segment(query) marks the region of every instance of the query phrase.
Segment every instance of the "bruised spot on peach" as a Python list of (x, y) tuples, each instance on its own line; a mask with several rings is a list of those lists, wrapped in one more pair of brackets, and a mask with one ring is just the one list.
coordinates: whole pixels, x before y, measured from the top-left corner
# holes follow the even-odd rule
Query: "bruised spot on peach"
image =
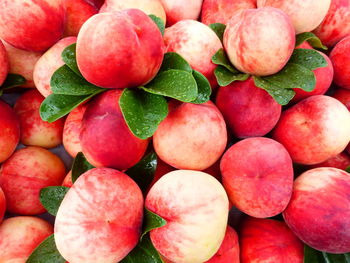
[(66, 173), (64, 163), (54, 154), (45, 149), (38, 147), (31, 146), (16, 151), (8, 160), (3, 163), (0, 173), (0, 185), (5, 194), (7, 203), (7, 211), (17, 214), (26, 215), (34, 215), (42, 213), (46, 211), (40, 202), (39, 197), (40, 190), (45, 187), (61, 185), (62, 182)]
[(349, 207), (350, 203), (349, 193), (350, 189), (350, 177), (347, 172), (334, 168), (315, 168), (304, 173), (297, 178), (294, 184), (292, 199), (283, 214), (285, 221), (294, 233), (304, 242), (315, 249), (331, 253), (341, 254), (350, 252), (350, 223), (348, 219), (350, 215)]

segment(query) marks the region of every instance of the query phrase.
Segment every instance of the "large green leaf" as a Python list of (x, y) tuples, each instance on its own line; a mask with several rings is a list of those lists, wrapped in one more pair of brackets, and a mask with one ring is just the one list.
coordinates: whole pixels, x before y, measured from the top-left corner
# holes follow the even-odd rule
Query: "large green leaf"
[(295, 45), (296, 47), (302, 44), (302, 43), (306, 41), (313, 47), (319, 49), (327, 50), (327, 47), (323, 45), (320, 39), (314, 34), (310, 32), (306, 32), (304, 33), (298, 34), (296, 37), (296, 43)]
[(56, 216), (59, 207), (63, 199), (70, 188), (63, 186), (48, 186), (50, 187), (42, 188), (40, 191), (40, 201), (47, 211), (51, 214), (55, 216)]
[(76, 43), (75, 43), (66, 47), (63, 51), (61, 55), (62, 57), (62, 59), (69, 68), (75, 73), (80, 76), (82, 76), (78, 67), (76, 59)]
[(140, 161), (134, 166), (128, 169), (126, 172), (138, 185), (143, 192), (145, 193), (148, 188), (153, 180), (154, 179), (154, 175), (157, 167), (157, 155), (152, 150), (152, 152), (148, 154)]
[(149, 236), (150, 235), (146, 235), (139, 243), (120, 263), (163, 263), (165, 262), (161, 259), (160, 255), (154, 247)]
[(326, 59), (317, 51), (312, 49), (295, 49), (289, 61), (288, 60), (289, 65), (290, 63), (297, 64), (306, 68), (310, 70), (314, 70), (318, 68), (325, 67), (329, 64), (327, 63)]
[(214, 24), (210, 24), (209, 27), (214, 31), (221, 41), (223, 41), (223, 37), (225, 29), (226, 29), (226, 25), (219, 23), (212, 23)]
[(72, 169), (71, 177), (72, 175), (72, 181), (73, 183), (78, 179), (80, 175), (91, 169), (95, 168), (94, 166), (89, 163), (82, 152), (79, 152), (76, 156), (73, 162)]
[(156, 214), (152, 212), (147, 209), (145, 209), (144, 218), (143, 228), (143, 232), (141, 236), (141, 239), (149, 232), (154, 229), (156, 229), (165, 226), (167, 223), (167, 221), (161, 217)]
[(192, 74), (188, 72), (181, 70), (176, 70), (172, 69), (170, 70), (164, 71), (160, 73), (148, 84), (144, 87), (141, 87), (147, 92), (155, 94), (169, 97), (185, 102), (190, 102), (196, 99), (198, 95), (198, 90), (197, 86), (196, 81)]
[(168, 113), (168, 107), (167, 102), (164, 97), (143, 91), (142, 89), (124, 89), (119, 101), (120, 107), (125, 120), (129, 128), (135, 136), (142, 139), (146, 139), (152, 136), (156, 130), (161, 121), (165, 119)]
[(304, 247), (304, 263), (350, 263), (350, 253), (344, 254), (334, 254), (318, 251), (306, 245)]
[(159, 17), (156, 16), (152, 14), (148, 16), (155, 22), (155, 23), (159, 29), (162, 35), (164, 35), (165, 29), (165, 24), (163, 20)]
[(65, 263), (66, 261), (60, 254), (57, 249), (54, 238), (54, 235), (51, 235), (42, 242), (32, 253), (27, 260), (26, 263)]
[(26, 79), (22, 76), (17, 74), (13, 74), (12, 73), (8, 74), (2, 85), (0, 87), (0, 95), (2, 95), (3, 91), (6, 90), (16, 87), (26, 84)]
[(197, 71), (193, 70), (192, 74), (196, 81), (198, 90), (198, 94), (197, 98), (191, 103), (200, 104), (204, 103), (210, 100), (211, 93), (212, 92), (210, 84), (206, 77), (204, 75)]
[(234, 73), (232, 72), (223, 66), (219, 65), (214, 71), (215, 76), (220, 87), (221, 86), (226, 86), (230, 84), (235, 81), (243, 81), (248, 79), (249, 78), (249, 74), (241, 73), (242, 72)]
[(188, 62), (180, 55), (178, 53), (172, 52), (167, 52), (164, 56), (164, 58), (161, 67), (160, 72), (162, 71), (166, 71), (172, 69), (182, 70), (186, 71), (190, 73), (192, 72), (192, 69)]

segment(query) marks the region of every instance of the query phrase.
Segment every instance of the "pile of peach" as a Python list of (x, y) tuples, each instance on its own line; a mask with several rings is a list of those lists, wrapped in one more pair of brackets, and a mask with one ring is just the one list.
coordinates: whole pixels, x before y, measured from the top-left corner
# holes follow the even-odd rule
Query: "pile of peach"
[[(0, 102), (0, 262), (101, 263), (131, 262), (146, 263), (170, 262), (175, 263), (268, 263), (307, 263), (305, 248), (333, 254), (350, 253), (350, 174), (346, 171), (350, 164), (350, 57), (350, 1), (344, 0), (71, 0), (0, 0), (0, 91), (14, 74), (24, 77), (26, 82), (12, 90), (6, 88)], [(212, 90), (210, 101), (200, 104), (167, 98), (168, 114), (160, 123), (153, 136), (146, 139), (137, 137), (130, 129), (125, 119), (119, 102), (124, 89), (135, 89), (150, 82), (160, 70), (165, 52), (175, 52), (184, 58), (192, 68), (205, 76)], [(107, 90), (76, 107), (64, 117), (50, 123), (41, 119), (40, 104), (53, 93), (51, 76), (66, 63), (61, 58), (62, 51), (76, 42), (76, 62), (83, 79)], [(262, 77), (276, 74), (285, 67), (296, 48), (313, 50), (318, 37), (328, 50), (318, 50), (328, 65), (312, 70), (317, 84), (310, 93), (295, 86), (295, 97), (283, 107), (265, 90), (257, 86), (253, 76)], [(219, 86), (212, 58), (220, 49), (224, 50), (233, 67), (248, 77), (225, 86)], [(142, 187), (129, 176), (127, 171), (136, 165), (150, 152), (156, 152), (157, 164), (152, 183)], [(53, 226), (44, 215), (49, 209), (42, 204), (40, 197), (41, 189), (51, 186), (70, 187), (60, 204)], [(63, 160), (54, 153), (63, 148), (71, 157), (70, 162), (81, 152), (94, 168), (84, 172), (75, 182)], [(59, 255), (55, 260), (42, 258), (38, 261), (28, 259), (35, 249), (54, 233), (54, 245), (51, 252)], [(152, 248), (136, 250), (150, 214), (164, 223), (151, 228), (145, 235), (150, 238)], [(227, 25), (221, 39), (208, 25), (215, 23)], [(312, 37), (300, 45), (296, 45), (296, 35), (312, 31)], [(149, 15), (160, 18), (166, 25), (164, 35)], [(152, 260), (136, 256), (144, 250), (152, 255)], [(15, 104), (7, 103), (16, 97)]]

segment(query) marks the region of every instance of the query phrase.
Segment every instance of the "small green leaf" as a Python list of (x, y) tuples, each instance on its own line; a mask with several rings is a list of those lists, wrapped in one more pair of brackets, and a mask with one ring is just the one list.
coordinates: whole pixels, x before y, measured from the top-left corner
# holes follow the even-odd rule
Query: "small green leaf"
[(6, 90), (23, 85), (26, 83), (26, 79), (22, 76), (17, 74), (13, 74), (11, 73), (9, 74), (8, 74), (5, 80), (1, 86), (0, 87), (0, 95), (2, 95), (3, 91)]
[(329, 64), (327, 62), (326, 60), (318, 51), (311, 49), (295, 49), (289, 61), (287, 62), (290, 63), (297, 64), (306, 68), (310, 70), (314, 70), (318, 68), (325, 67)]
[(155, 23), (158, 27), (162, 35), (164, 35), (165, 29), (165, 25), (164, 21), (160, 18), (152, 14), (148, 16), (155, 22)]
[(183, 70), (188, 72), (191, 73), (192, 71), (192, 69), (188, 62), (180, 55), (178, 53), (172, 52), (167, 52), (164, 56), (164, 58), (159, 72), (164, 71), (171, 69)]
[(51, 214), (55, 216), (56, 216), (59, 207), (63, 199), (67, 192), (68, 192), (69, 188), (64, 186), (48, 186), (50, 187), (42, 188), (40, 191), (40, 201), (47, 211)]
[(52, 76), (50, 84), (54, 94), (69, 95), (75, 96), (88, 95), (100, 92), (105, 90), (92, 84), (88, 82), (83, 78), (74, 73), (67, 65), (63, 65), (63, 66), (56, 70)]
[(214, 31), (221, 41), (223, 41), (223, 37), (225, 29), (226, 29), (226, 25), (219, 23), (212, 23), (214, 24), (210, 24), (209, 27)]
[(205, 76), (199, 72), (194, 70), (193, 70), (192, 74), (196, 81), (198, 89), (198, 95), (196, 99), (190, 103), (200, 104), (204, 103), (208, 101), (209, 101), (211, 94), (211, 87), (209, 82)]
[(191, 73), (181, 70), (175, 70), (171, 69), (171, 70), (164, 71), (160, 73), (148, 84), (145, 87), (141, 87), (147, 92), (155, 94), (169, 97), (185, 102), (190, 102), (196, 99), (198, 95), (198, 90), (195, 78), (193, 77)]
[(314, 34), (310, 32), (307, 32), (299, 34), (296, 37), (296, 43), (295, 45), (296, 47), (300, 45), (304, 42), (306, 41), (313, 47), (317, 49), (320, 49), (327, 50), (328, 48), (322, 44), (321, 40)]
[(81, 96), (75, 96), (67, 95), (53, 94), (49, 95), (42, 103), (40, 107), (40, 115), (42, 120), (50, 122), (53, 122), (66, 115), (75, 108), (81, 104), (99, 93), (105, 90), (102, 90), (97, 93)]
[(214, 54), (212, 58), (212, 62), (217, 65), (223, 66), (224, 67), (229, 71), (233, 73), (242, 73), (235, 68), (234, 67), (231, 63), (228, 57), (223, 49), (221, 48)]
[(332, 254), (324, 252), (318, 251), (306, 245), (304, 247), (304, 263), (350, 263), (350, 253), (344, 254)]
[(167, 221), (163, 219), (163, 218), (152, 212), (147, 209), (146, 208), (144, 214), (143, 231), (141, 237), (141, 239), (149, 232), (154, 229), (156, 229), (165, 226), (167, 223)]
[(273, 97), (275, 101), (281, 105), (287, 105), (292, 99), (295, 95), (295, 91), (291, 89), (281, 88), (270, 83), (264, 80), (263, 78), (254, 76), (253, 78), (256, 86), (261, 88), (265, 90)]
[(350, 173), (350, 166), (349, 166), (344, 170), (349, 173)]
[(73, 43), (65, 48), (62, 53), (61, 55), (62, 59), (65, 63), (73, 72), (82, 77), (82, 76), (78, 67), (76, 59), (76, 43)]
[(134, 166), (128, 169), (126, 172), (138, 185), (144, 194), (153, 180), (155, 172), (157, 167), (157, 155), (153, 151), (147, 155), (140, 161)]
[(243, 81), (248, 79), (249, 78), (249, 74), (241, 73), (233, 73), (223, 66), (219, 65), (214, 71), (215, 76), (220, 87), (221, 86), (226, 86), (230, 84), (235, 81)]
[(26, 263), (65, 263), (66, 261), (60, 254), (58, 250), (57, 249), (54, 238), (54, 234), (52, 234), (39, 244), (32, 253), (27, 260)]
[(161, 258), (159, 253), (158, 252), (154, 247), (149, 236), (150, 235), (146, 235), (139, 243), (120, 263), (164, 263), (164, 262)]
[(144, 91), (140, 89), (124, 89), (119, 101), (120, 107), (125, 120), (129, 128), (135, 136), (141, 139), (146, 139), (152, 136), (156, 130), (161, 121), (165, 119), (168, 113), (168, 107), (167, 102), (164, 97), (152, 94)]
[(73, 162), (72, 167), (72, 172), (71, 174), (73, 183), (78, 179), (80, 175), (91, 169), (95, 168), (94, 166), (89, 163), (82, 152), (79, 152), (76, 156)]

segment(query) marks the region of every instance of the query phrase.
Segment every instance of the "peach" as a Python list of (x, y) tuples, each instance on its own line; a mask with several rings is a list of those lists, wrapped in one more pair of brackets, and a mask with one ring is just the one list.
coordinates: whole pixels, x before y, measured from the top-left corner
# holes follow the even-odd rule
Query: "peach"
[(163, 39), (160, 31), (155, 23), (143, 12), (137, 9), (129, 9), (116, 12), (97, 14), (84, 23), (79, 33), (77, 43), (77, 61), (79, 69), (86, 80), (98, 86), (105, 88), (119, 88), (136, 87), (148, 83), (157, 73), (160, 68), (163, 58), (165, 48)]
[(159, 158), (157, 158), (157, 166), (154, 175), (154, 177), (148, 188), (147, 193), (155, 183), (164, 175), (170, 172), (175, 170), (176, 169), (172, 167), (164, 162)]
[(313, 70), (316, 80), (316, 84), (314, 90), (310, 92), (305, 91), (297, 88), (293, 90), (296, 92), (296, 93), (292, 101), (295, 102), (301, 101), (301, 100), (314, 95), (321, 95), (325, 94), (330, 87), (332, 83), (334, 74), (333, 66), (331, 61), (328, 56), (320, 52), (317, 52), (320, 54), (325, 58), (328, 64), (326, 67), (316, 68), (318, 69)]
[(293, 166), (291, 158), (286, 149), (279, 143), (271, 139), (262, 137), (244, 139), (230, 147), (225, 153), (221, 160), (220, 167), (222, 175), (223, 184), (226, 190), (230, 200), (235, 207), (247, 214), (257, 218), (271, 217), (281, 213), (286, 207), (291, 197), (293, 185)]
[(108, 91), (94, 98), (89, 104), (83, 117), (80, 136), (82, 151), (90, 163), (96, 167), (108, 167), (123, 170), (130, 168), (140, 161), (144, 154), (147, 148), (149, 140), (143, 140), (138, 138), (132, 134), (125, 121), (119, 106), (119, 100), (122, 93), (122, 89), (117, 89)]
[(334, 70), (334, 81), (339, 87), (347, 89), (350, 89), (350, 52), (349, 54), (350, 46), (350, 36), (348, 36), (337, 43), (330, 54), (330, 58), (333, 64)]
[(239, 138), (263, 136), (270, 132), (279, 120), (281, 114), (282, 108), (266, 91), (256, 86), (252, 78), (245, 81), (236, 81), (227, 86), (219, 88), (216, 99), (216, 104), (223, 115), (227, 124), (234, 135)]
[(69, 113), (68, 117), (67, 117), (64, 125), (63, 134), (63, 144), (66, 151), (74, 158), (77, 154), (77, 153), (82, 151), (81, 145), (80, 142), (80, 128), (81, 130), (83, 116), (87, 107), (87, 104), (82, 104)]
[(44, 51), (50, 47), (61, 38), (63, 32), (65, 15), (63, 3), (63, 0), (39, 0), (5, 0), (0, 2), (0, 38), (17, 48), (37, 52)]
[(235, 12), (240, 10), (256, 8), (256, 0), (204, 0), (203, 2), (201, 16), (201, 22), (207, 25), (214, 23), (218, 23), (227, 24)]
[(72, 171), (69, 171), (69, 172), (64, 179), (62, 183), (62, 186), (68, 187), (72, 187), (73, 186), (72, 177)]
[(36, 87), (41, 94), (46, 97), (52, 94), (50, 83), (51, 78), (55, 71), (59, 68), (64, 65), (61, 55), (64, 49), (68, 46), (76, 42), (76, 37), (67, 37), (62, 39), (55, 44), (48, 50), (42, 55), (35, 65), (33, 75), (34, 82)]
[(3, 191), (1, 187), (0, 188), (0, 223), (1, 223), (5, 214), (6, 208), (6, 199)]
[(325, 17), (330, 7), (331, 0), (321, 0), (323, 1), (315, 0), (257, 0), (257, 4), (258, 8), (267, 7), (272, 7), (280, 9), (286, 13), (291, 19), (297, 35), (298, 34), (311, 31), (315, 29), (319, 25)]
[(331, 0), (331, 4), (328, 12), (325, 18), (321, 24), (313, 31), (321, 40), (324, 44), (331, 47), (335, 45), (335, 44), (346, 36), (350, 34), (350, 2), (347, 0)]
[(0, 262), (4, 262), (25, 263), (28, 258), (35, 248), (45, 239), (53, 233), (53, 227), (47, 222), (42, 219), (34, 217), (24, 216), (17, 216), (4, 220), (0, 227)]
[(81, 27), (84, 23), (87, 20), (92, 16), (96, 14), (97, 14), (98, 10), (94, 5), (85, 0), (64, 0), (65, 4), (66, 17), (64, 33), (65, 36), (77, 36), (79, 32)]
[(350, 252), (350, 221), (349, 223), (350, 212), (349, 208), (350, 204), (349, 196), (350, 186), (350, 176), (347, 172), (334, 168), (315, 168), (304, 173), (295, 180), (292, 198), (287, 208), (283, 214), (285, 221), (291, 229), (300, 239), (313, 248), (326, 252), (338, 254), (346, 253)]
[(244, 220), (240, 230), (241, 260), (242, 263), (252, 263), (250, 262), (259, 263), (275, 262), (294, 263), (304, 263), (304, 245), (293, 233), (284, 222), (268, 219), (248, 218)]
[(212, 57), (222, 46), (221, 42), (217, 35), (207, 26), (197, 21), (191, 20), (183, 20), (165, 29), (164, 40), (167, 52), (175, 52), (179, 54), (190, 64), (193, 69), (202, 73), (209, 81), (213, 87), (218, 86), (214, 75), (214, 71), (216, 67), (211, 60)]
[(167, 26), (170, 26), (182, 20), (190, 19), (194, 20), (198, 19), (200, 14), (203, 0), (193, 0), (189, 1), (185, 0), (160, 0), (165, 10), (167, 21)]
[(46, 122), (41, 119), (39, 111), (41, 104), (45, 98), (35, 89), (25, 92), (15, 103), (14, 110), (17, 115), (19, 119), (21, 131), (21, 141), (24, 145), (39, 146), (46, 148), (52, 148), (57, 146), (62, 143), (62, 136), (64, 123), (64, 119), (60, 119), (54, 122), (50, 123)]
[(0, 86), (2, 85), (6, 78), (9, 71), (9, 60), (8, 56), (7, 51), (4, 46), (2, 42), (0, 40)]
[(18, 74), (22, 76), (26, 79), (26, 83), (21, 87), (31, 88), (35, 87), (33, 80), (33, 75), (34, 67), (39, 58), (41, 57), (42, 53), (38, 52), (27, 51), (16, 48), (9, 44), (4, 41), (2, 41), (6, 49), (8, 55), (9, 63), (9, 73)]
[(40, 202), (39, 195), (41, 188), (52, 186), (61, 185), (62, 182), (66, 173), (63, 162), (54, 154), (43, 148), (31, 146), (16, 151), (2, 166), (0, 172), (0, 185), (5, 193), (7, 204), (7, 211), (18, 214), (25, 215), (34, 215), (42, 213), (46, 211)]
[(313, 168), (322, 167), (332, 167), (337, 168), (343, 170), (350, 166), (350, 158), (346, 153), (342, 152), (342, 153), (330, 158), (323, 162), (312, 166)]
[(203, 170), (214, 164), (221, 156), (225, 149), (227, 141), (227, 134), (225, 122), (220, 112), (213, 103), (209, 102), (202, 104), (181, 103), (178, 105), (171, 105), (169, 114), (160, 124), (153, 137), (153, 142), (154, 148), (158, 156), (166, 163), (178, 169)]
[(234, 16), (228, 22), (224, 35), (223, 43), (228, 56), (232, 64), (240, 71), (254, 75), (261, 76), (271, 75), (276, 73), (282, 69), (288, 61), (294, 49), (295, 41), (295, 32), (290, 19), (286, 14), (275, 8), (268, 7), (256, 9), (248, 9), (236, 12)]
[(135, 9), (139, 9), (148, 15), (154, 15), (162, 19), (165, 24), (166, 22), (166, 16), (165, 11), (162, 4), (160, 0), (150, 0), (146, 1), (142, 0), (106, 0), (104, 4), (101, 8), (99, 12), (101, 13), (108, 12), (118, 11), (126, 9), (134, 8)]
[(228, 226), (226, 230), (226, 233), (223, 241), (217, 253), (209, 260), (204, 263), (207, 263), (240, 263), (240, 254), (239, 247), (238, 238), (237, 234), (234, 229), (229, 226)]
[(350, 141), (350, 114), (346, 107), (337, 100), (331, 97), (323, 95), (315, 95), (303, 100), (282, 113), (281, 117), (274, 131), (273, 136), (275, 139), (284, 145), (290, 154), (294, 162), (310, 165), (320, 163), (342, 152)]
[(143, 198), (141, 190), (133, 180), (124, 173), (108, 168), (94, 168), (81, 175), (65, 196), (57, 213), (54, 231), (57, 248), (61, 255), (68, 261), (72, 263), (77, 263), (81, 262), (90, 263), (95, 262), (111, 263), (118, 262), (122, 259), (135, 247), (139, 240), (142, 225), (143, 209)]
[(161, 179), (156, 182), (147, 195), (145, 203), (146, 208), (164, 218), (168, 222), (165, 226), (152, 230), (150, 234), (152, 242), (156, 249), (167, 259), (173, 262), (180, 263), (200, 263), (210, 259), (218, 250), (224, 238), (227, 224), (228, 214), (228, 199), (225, 191), (221, 184), (214, 178), (210, 175), (202, 172), (187, 170), (177, 170), (164, 175)]
[(348, 109), (350, 112), (350, 90), (348, 89), (342, 89), (340, 88), (335, 91), (332, 96), (344, 104)]
[(0, 150), (1, 148), (0, 155), (0, 163), (1, 163), (8, 159), (15, 150), (20, 138), (20, 127), (18, 119), (15, 113), (11, 107), (1, 100), (0, 101)]

